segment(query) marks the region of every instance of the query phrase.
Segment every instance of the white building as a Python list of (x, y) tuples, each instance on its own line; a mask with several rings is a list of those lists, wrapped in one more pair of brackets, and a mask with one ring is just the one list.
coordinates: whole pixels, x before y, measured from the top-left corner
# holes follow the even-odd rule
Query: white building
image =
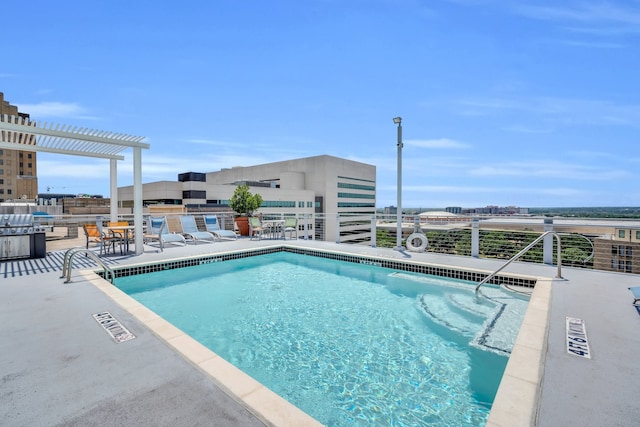
[[(180, 174), (177, 181), (162, 181), (143, 184), (143, 201), (144, 205), (159, 204), (185, 205), (188, 209), (229, 210), (228, 203), (237, 185), (244, 183), (248, 184), (252, 193), (259, 193), (264, 200), (259, 212), (263, 214), (294, 214), (300, 217), (313, 215), (314, 221), (312, 235), (332, 241), (337, 237), (337, 224), (339, 223), (340, 241), (369, 239), (371, 216), (375, 214), (376, 198), (376, 168), (372, 165), (326, 155), (244, 167), (235, 167), (207, 173), (189, 172)], [(133, 199), (133, 186), (118, 188), (118, 198), (125, 208)], [(338, 215), (342, 218), (339, 222)]]

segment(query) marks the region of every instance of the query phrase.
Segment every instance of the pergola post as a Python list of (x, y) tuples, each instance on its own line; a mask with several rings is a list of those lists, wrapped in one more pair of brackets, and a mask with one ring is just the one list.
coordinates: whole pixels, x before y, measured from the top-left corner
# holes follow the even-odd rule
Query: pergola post
[(141, 161), (142, 151), (140, 147), (134, 147), (133, 150), (133, 189), (134, 211), (133, 210), (134, 218), (134, 237), (135, 251), (136, 255), (142, 254), (144, 250), (143, 245), (143, 209), (142, 202), (143, 204), (142, 196)]
[(117, 180), (117, 159), (110, 159), (110, 221), (114, 222), (118, 220), (118, 203)]

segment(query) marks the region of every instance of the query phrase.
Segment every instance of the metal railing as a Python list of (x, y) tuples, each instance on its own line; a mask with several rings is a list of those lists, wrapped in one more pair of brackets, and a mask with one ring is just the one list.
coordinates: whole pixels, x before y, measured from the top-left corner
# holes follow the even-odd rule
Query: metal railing
[[(640, 274), (640, 238), (636, 236), (640, 231), (640, 220), (627, 219), (559, 218), (552, 220), (540, 217), (479, 217), (453, 217), (433, 218), (406, 214), (403, 218), (403, 240), (410, 235), (417, 220), (429, 242), (426, 252), (481, 258), (509, 259), (549, 228), (561, 234), (563, 244), (561, 262), (565, 266)], [(298, 219), (297, 238), (305, 240), (318, 240), (338, 243), (392, 248), (396, 246), (396, 215), (366, 214), (279, 212), (264, 210), (263, 217), (267, 219), (276, 219), (294, 215)], [(108, 215), (65, 215), (53, 215), (46, 220), (47, 224), (55, 227), (58, 234), (66, 232), (68, 238), (78, 237), (78, 227), (85, 223), (94, 223), (101, 218), (105, 222), (110, 219)], [(203, 214), (214, 214), (218, 216), (222, 228), (234, 231), (235, 217), (232, 211), (193, 210), (187, 209), (186, 213), (194, 215), (199, 228), (204, 229)], [(546, 245), (531, 249), (519, 259), (524, 262), (552, 264), (557, 252)], [(181, 232), (177, 216), (185, 214), (167, 210), (170, 232)], [(620, 228), (629, 229), (627, 241), (619, 239), (617, 233)], [(118, 220), (133, 221), (133, 214), (118, 214)], [(573, 221), (575, 225), (567, 225), (566, 221)]]

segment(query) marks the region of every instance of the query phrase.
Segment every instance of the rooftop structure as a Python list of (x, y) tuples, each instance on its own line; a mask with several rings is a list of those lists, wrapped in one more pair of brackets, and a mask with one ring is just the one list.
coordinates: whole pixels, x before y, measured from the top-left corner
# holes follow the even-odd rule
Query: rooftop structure
[[(309, 231), (332, 239), (339, 232), (341, 241), (369, 239), (371, 227), (371, 215), (375, 214), (376, 198), (376, 166), (327, 155), (311, 157), (243, 167), (239, 166), (208, 173), (194, 172), (181, 173), (176, 181), (161, 181), (142, 184), (143, 204), (175, 204), (194, 209), (229, 210), (228, 203), (237, 185), (246, 183), (252, 192), (262, 195), (263, 203), (258, 212), (265, 214), (276, 212), (288, 215), (325, 214), (326, 220), (317, 221)], [(126, 208), (133, 198), (132, 187), (119, 187), (118, 199), (122, 201), (122, 206)], [(354, 216), (352, 222), (340, 223), (330, 215)]]

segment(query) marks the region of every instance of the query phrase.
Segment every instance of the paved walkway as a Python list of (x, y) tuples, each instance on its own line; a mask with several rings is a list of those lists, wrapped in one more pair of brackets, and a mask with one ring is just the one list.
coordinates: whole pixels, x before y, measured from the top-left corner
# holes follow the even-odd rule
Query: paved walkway
[[(0, 425), (23, 426), (55, 425), (252, 426), (268, 425), (264, 419), (252, 413), (166, 344), (128, 312), (98, 289), (74, 275), (74, 282), (64, 285), (59, 270), (31, 268), (35, 263), (9, 261), (0, 263), (0, 337), (4, 346), (0, 356)], [(565, 281), (554, 282), (551, 294), (547, 347), (544, 356), (544, 374), (535, 423), (539, 426), (636, 426), (640, 417), (640, 407), (637, 402), (640, 368), (636, 362), (640, 349), (640, 316), (633, 306), (629, 286), (640, 285), (640, 278), (633, 275), (564, 268)], [(308, 245), (331, 250), (340, 250), (491, 271), (501, 265), (498, 261), (432, 254), (419, 254), (349, 245), (338, 245), (321, 242), (288, 242), (293, 244)], [(107, 258), (116, 265), (144, 263), (170, 258), (268, 245), (275, 242), (241, 240), (166, 248), (163, 254), (147, 246), (141, 256)], [(565, 322), (567, 316), (585, 320), (592, 358), (586, 359), (566, 353)], [(136, 339), (117, 344), (98, 325), (91, 315), (108, 310), (135, 335)], [(551, 278), (556, 274), (555, 267), (515, 263), (504, 271)], [(512, 395), (511, 404), (518, 407), (519, 395)], [(52, 252), (58, 247), (49, 241), (46, 248)], [(45, 261), (54, 265), (55, 254)]]

